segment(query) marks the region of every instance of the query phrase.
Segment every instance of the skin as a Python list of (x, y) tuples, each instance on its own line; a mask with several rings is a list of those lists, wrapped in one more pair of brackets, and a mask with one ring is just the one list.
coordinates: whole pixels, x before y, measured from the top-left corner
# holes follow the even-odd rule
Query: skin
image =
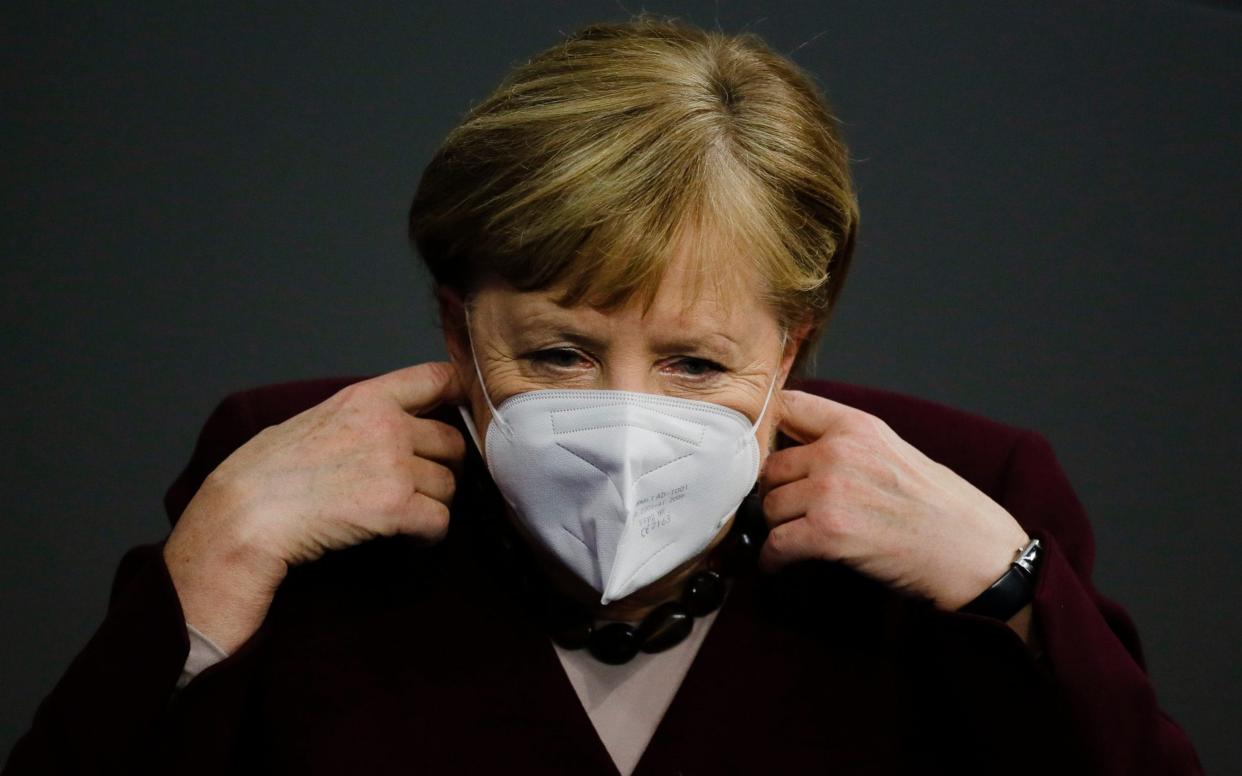
[[(479, 368), (494, 406), (517, 394), (545, 388), (617, 389), (705, 400), (735, 409), (753, 421), (759, 414), (774, 379), (773, 400), (756, 433), (761, 441), (761, 460), (775, 439), (774, 411), (777, 391), (798, 350), (794, 342), (782, 347), (782, 334), (774, 317), (737, 291), (742, 283), (705, 287), (697, 294), (690, 289), (689, 264), (675, 261), (665, 277), (650, 309), (644, 314), (639, 302), (606, 313), (583, 306), (571, 309), (555, 304), (556, 291), (518, 292), (500, 281), (484, 282), (472, 297), (469, 323)], [(532, 543), (545, 571), (565, 593), (594, 609), (600, 619), (639, 620), (654, 607), (679, 595), (686, 579), (702, 567), (709, 552), (729, 533), (727, 523), (703, 554), (628, 597), (600, 607), (599, 594), (569, 574), (559, 562)], [(491, 415), (476, 375), (461, 298), (446, 288), (439, 295), (448, 351), (469, 396), (472, 415), (484, 439)], [(519, 532), (526, 532), (506, 506), (507, 517)]]
[[(471, 356), (471, 345), (493, 404), (525, 391), (547, 388), (608, 388), (694, 398), (727, 406), (755, 419), (773, 379), (776, 392), (756, 432), (761, 448), (760, 490), (771, 531), (759, 558), (766, 571), (806, 558), (837, 559), (892, 586), (923, 594), (945, 609), (957, 609), (999, 578), (1029, 536), (1005, 509), (946, 467), (928, 458), (872, 415), (819, 396), (781, 389), (808, 329), (797, 326), (783, 338), (777, 319), (758, 297), (759, 279), (732, 265), (712, 273), (712, 282), (693, 288), (694, 265), (677, 251), (648, 310), (637, 301), (612, 311), (557, 305), (557, 289), (519, 291), (498, 280), (482, 281), (470, 300), (469, 337), (463, 300), (448, 288), (439, 291), (441, 321), (451, 361), (406, 367), (347, 387), (324, 402), (256, 435), (214, 470), (182, 514), (163, 551), (187, 621), (230, 653), (256, 631), (289, 567), (376, 536), (404, 533), (433, 543), (443, 536), (466, 442), (453, 427), (419, 416), (442, 403), (467, 404), (482, 436), (492, 419)], [(634, 620), (680, 592), (684, 579), (700, 567), (707, 552), (625, 599), (599, 608), (598, 597), (548, 554), (538, 554), (550, 578), (568, 594), (593, 603), (602, 618)], [(1008, 623), (1032, 650), (1039, 650), (1030, 605)], [(801, 444), (777, 452), (773, 446), (778, 429)]]
[(182, 514), (164, 546), (163, 555), (187, 621), (224, 650), (233, 652), (258, 629), (289, 567), (378, 536), (406, 534), (435, 542), (447, 532), (450, 502), (455, 489), (454, 469), (465, 455), (465, 441), (455, 427), (417, 416), (443, 402), (465, 398), (454, 370), (446, 363), (433, 362), (401, 369), (348, 386), (320, 404), (258, 433), (210, 473)]

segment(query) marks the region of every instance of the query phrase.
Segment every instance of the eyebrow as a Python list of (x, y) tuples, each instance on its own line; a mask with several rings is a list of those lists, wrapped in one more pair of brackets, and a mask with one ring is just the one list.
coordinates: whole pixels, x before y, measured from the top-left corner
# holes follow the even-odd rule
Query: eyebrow
[(700, 351), (709, 353), (723, 359), (738, 355), (742, 351), (735, 339), (719, 332), (712, 332), (699, 339), (691, 338), (678, 333), (677, 338), (657, 342), (654, 349), (658, 352), (667, 353), (681, 352), (683, 353)]
[[(722, 359), (738, 356), (743, 350), (741, 343), (727, 333), (716, 331), (705, 332), (700, 336), (689, 335), (681, 331), (672, 333), (667, 339), (657, 335), (652, 350), (662, 354), (703, 352)], [(604, 341), (575, 329), (554, 314), (537, 313), (528, 317), (517, 334), (527, 336), (551, 335), (592, 350), (601, 350), (607, 345)]]

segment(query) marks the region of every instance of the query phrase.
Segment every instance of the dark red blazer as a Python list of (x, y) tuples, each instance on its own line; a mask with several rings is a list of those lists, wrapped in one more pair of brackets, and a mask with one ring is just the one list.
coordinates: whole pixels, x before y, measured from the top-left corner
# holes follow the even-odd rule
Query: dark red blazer
[[(908, 441), (1001, 503), (1045, 548), (1033, 605), (1045, 650), (1038, 659), (1004, 623), (936, 608), (925, 599), (894, 591), (840, 564), (815, 561), (740, 577), (637, 767), (636, 774), (1050, 773), (1163, 774), (1202, 772), (1186, 735), (1161, 710), (1145, 672), (1139, 638), (1127, 614), (1092, 586), (1093, 539), (1088, 519), (1043, 436), (914, 397), (836, 382), (811, 380), (799, 386), (879, 416)], [(404, 537), (368, 542), (291, 571), (261, 629), (229, 658), (207, 669), (178, 694), (172, 693), (189, 648), (183, 617), (158, 544), (135, 547), (121, 560), (104, 622), (36, 713), (32, 728), (13, 749), (5, 773), (265, 773), (380, 774), (617, 773), (542, 631), (533, 625), (522, 597), (494, 560), (490, 531), (499, 506), (485, 495), (483, 466), (472, 447), (445, 541), (428, 547)], [(166, 492), (166, 510), (174, 522), (210, 470), (255, 433), (323, 400), (356, 378), (333, 378), (269, 386), (230, 395), (211, 413), (187, 468)], [(436, 416), (461, 428), (457, 412), (441, 407)]]

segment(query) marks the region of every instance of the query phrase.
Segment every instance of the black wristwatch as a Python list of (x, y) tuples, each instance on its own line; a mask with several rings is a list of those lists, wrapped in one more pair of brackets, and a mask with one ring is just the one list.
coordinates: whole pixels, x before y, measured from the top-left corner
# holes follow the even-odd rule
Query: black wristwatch
[(1006, 621), (1012, 617), (1033, 599), (1035, 583), (1035, 574), (1042, 554), (1039, 539), (1032, 539), (1024, 548), (1020, 549), (1009, 570), (981, 594), (958, 610), (964, 613), (979, 615)]

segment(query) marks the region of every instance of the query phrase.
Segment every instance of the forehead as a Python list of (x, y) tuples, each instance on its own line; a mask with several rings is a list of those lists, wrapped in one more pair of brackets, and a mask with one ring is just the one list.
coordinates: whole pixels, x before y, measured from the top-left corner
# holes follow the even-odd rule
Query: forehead
[(636, 294), (616, 305), (598, 306), (588, 303), (564, 304), (560, 302), (562, 288), (556, 285), (544, 290), (506, 293), (507, 323), (523, 328), (555, 324), (617, 329), (622, 332), (634, 330), (666, 336), (701, 337), (721, 335), (740, 343), (763, 335), (777, 328), (777, 321), (765, 297), (758, 271), (741, 257), (695, 250), (684, 242), (669, 258), (653, 294), (647, 300)]

